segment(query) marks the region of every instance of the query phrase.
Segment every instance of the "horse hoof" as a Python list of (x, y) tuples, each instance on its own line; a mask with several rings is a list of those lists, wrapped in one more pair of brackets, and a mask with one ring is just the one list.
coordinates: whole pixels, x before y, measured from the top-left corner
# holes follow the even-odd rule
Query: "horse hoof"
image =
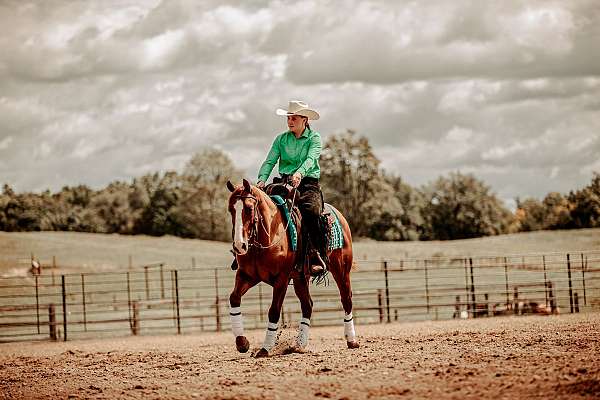
[(250, 346), (249, 342), (245, 336), (237, 336), (236, 339), (236, 345), (238, 352), (242, 353), (246, 353), (248, 350)]
[(348, 349), (355, 349), (360, 347), (358, 342), (354, 341), (347, 341), (347, 345)]
[(268, 355), (269, 355), (267, 350), (263, 348), (262, 348), (253, 356), (256, 358), (261, 358), (268, 357)]

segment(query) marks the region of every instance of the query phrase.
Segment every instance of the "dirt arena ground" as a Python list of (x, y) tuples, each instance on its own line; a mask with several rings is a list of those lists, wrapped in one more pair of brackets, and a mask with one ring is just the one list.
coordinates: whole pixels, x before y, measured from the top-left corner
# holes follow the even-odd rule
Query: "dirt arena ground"
[[(600, 312), (549, 317), (509, 317), (471, 320), (356, 326), (362, 348), (348, 351), (341, 336), (343, 327), (312, 328), (310, 350), (305, 354), (283, 355), (283, 349), (294, 340), (295, 329), (283, 329), (273, 356), (267, 359), (254, 359), (248, 354), (237, 354), (231, 333), (178, 336), (145, 337), (51, 343), (0, 344), (0, 398), (91, 398), (254, 399), (321, 398), (344, 399), (417, 398), (493, 398), (497, 399), (536, 398), (600, 398)], [(262, 341), (263, 331), (252, 331), (247, 334), (255, 350)]]

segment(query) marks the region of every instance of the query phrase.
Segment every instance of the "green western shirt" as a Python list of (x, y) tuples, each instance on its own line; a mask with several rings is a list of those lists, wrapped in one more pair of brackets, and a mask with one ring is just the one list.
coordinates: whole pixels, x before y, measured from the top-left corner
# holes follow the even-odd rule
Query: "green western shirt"
[(290, 131), (279, 134), (275, 139), (268, 154), (259, 171), (258, 178), (259, 181), (267, 182), (274, 166), (279, 160), (279, 173), (291, 175), (297, 172), (304, 177), (310, 177), (319, 179), (320, 173), (319, 159), (321, 151), (321, 138), (319, 133), (308, 128), (306, 128), (301, 136), (298, 138)]

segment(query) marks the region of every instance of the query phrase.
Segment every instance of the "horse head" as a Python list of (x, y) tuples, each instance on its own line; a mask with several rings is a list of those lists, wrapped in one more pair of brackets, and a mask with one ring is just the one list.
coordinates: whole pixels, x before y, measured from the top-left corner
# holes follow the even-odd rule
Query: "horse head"
[(237, 255), (243, 255), (248, 252), (251, 240), (255, 239), (258, 223), (258, 208), (259, 198), (258, 189), (252, 187), (248, 181), (244, 178), (242, 186), (235, 186), (228, 180), (227, 187), (231, 193), (228, 205), (228, 209), (231, 215), (233, 230), (232, 234), (233, 244), (233, 252)]

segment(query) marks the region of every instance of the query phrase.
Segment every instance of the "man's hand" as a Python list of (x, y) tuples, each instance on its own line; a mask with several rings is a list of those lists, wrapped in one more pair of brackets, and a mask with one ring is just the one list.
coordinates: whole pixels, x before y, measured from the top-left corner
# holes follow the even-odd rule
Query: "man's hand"
[(302, 178), (302, 175), (299, 173), (297, 172), (292, 175), (291, 182), (292, 186), (296, 188), (297, 187), (298, 187)]
[(265, 182), (261, 181), (258, 181), (256, 185), (259, 189), (264, 190), (265, 186)]

